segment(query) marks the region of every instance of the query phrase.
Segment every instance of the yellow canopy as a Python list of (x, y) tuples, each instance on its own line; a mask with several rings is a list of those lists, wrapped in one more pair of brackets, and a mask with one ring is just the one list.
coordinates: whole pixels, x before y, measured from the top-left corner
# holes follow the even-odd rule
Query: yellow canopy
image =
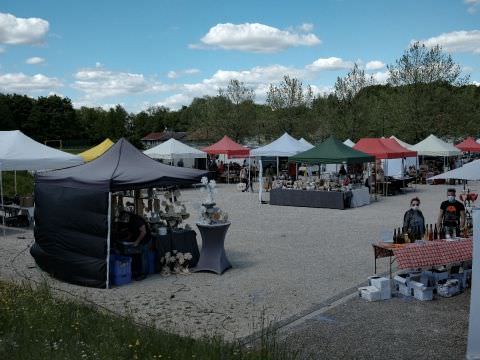
[(79, 154), (77, 154), (83, 158), (85, 162), (88, 162), (93, 160), (100, 156), (104, 153), (114, 144), (111, 140), (107, 138), (101, 143)]

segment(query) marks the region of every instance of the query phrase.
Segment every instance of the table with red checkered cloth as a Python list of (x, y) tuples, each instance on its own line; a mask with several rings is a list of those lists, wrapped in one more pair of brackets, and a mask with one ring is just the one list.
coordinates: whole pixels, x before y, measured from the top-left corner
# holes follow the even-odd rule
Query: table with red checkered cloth
[(455, 263), (472, 260), (473, 239), (459, 239), (461, 240), (450, 241), (440, 240), (427, 242), (424, 244), (412, 244), (400, 249), (394, 249), (393, 251), (399, 268), (404, 269), (420, 268), (445, 265)]

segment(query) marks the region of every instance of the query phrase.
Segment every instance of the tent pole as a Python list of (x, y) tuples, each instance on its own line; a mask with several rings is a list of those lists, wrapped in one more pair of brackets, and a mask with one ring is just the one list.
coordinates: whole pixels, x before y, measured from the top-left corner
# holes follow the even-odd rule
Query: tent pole
[(277, 179), (279, 176), (279, 158), (277, 155)]
[(107, 220), (108, 225), (107, 234), (107, 257), (106, 262), (107, 262), (106, 266), (107, 270), (106, 279), (106, 288), (109, 289), (110, 283), (109, 273), (110, 269), (110, 252), (111, 232), (111, 198), (112, 194), (110, 191), (108, 194), (108, 213), (107, 217), (108, 221)]
[(3, 188), (3, 173), (0, 168), (0, 190), (1, 202), (3, 210), (3, 214), (2, 219), (3, 225), (2, 230), (3, 228), (3, 236), (6, 241), (5, 221), (6, 214), (4, 201)]
[[(249, 155), (249, 163), (248, 161), (249, 165), (248, 172), (249, 179), (248, 186), (250, 186), (252, 180), (251, 177), (251, 159)], [(247, 192), (249, 191), (247, 188)], [(252, 188), (253, 190), (253, 187)]]
[(262, 203), (262, 199), (263, 183), (263, 166), (261, 158), (259, 160), (259, 200), (260, 204)]
[(15, 169), (14, 174), (14, 187), (15, 195), (17, 195), (17, 174)]

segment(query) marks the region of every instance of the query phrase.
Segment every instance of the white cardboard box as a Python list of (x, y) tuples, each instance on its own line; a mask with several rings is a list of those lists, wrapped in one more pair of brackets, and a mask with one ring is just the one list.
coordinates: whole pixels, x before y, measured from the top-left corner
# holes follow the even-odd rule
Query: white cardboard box
[(380, 290), (373, 286), (368, 286), (366, 287), (362, 287), (358, 288), (359, 294), (360, 297), (368, 301), (377, 301), (382, 300), (382, 294)]

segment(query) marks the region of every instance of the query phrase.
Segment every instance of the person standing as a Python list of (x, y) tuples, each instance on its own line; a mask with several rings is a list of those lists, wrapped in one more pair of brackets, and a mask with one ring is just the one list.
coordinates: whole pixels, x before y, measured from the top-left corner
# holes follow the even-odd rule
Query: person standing
[(273, 171), (271, 164), (268, 164), (265, 171), (266, 186), (266, 190), (267, 192), (271, 190), (272, 189)]
[(411, 199), (410, 206), (411, 208), (407, 211), (406, 211), (404, 215), (403, 228), (412, 236), (412, 240), (418, 240), (422, 239), (425, 232), (425, 220), (423, 214), (419, 208), (420, 204), (420, 201), (418, 197), (414, 197), (416, 198)]
[(453, 187), (447, 190), (447, 200), (441, 203), (440, 210), (438, 218), (437, 225), (440, 229), (443, 228), (446, 235), (448, 237), (456, 236), (460, 234), (460, 229), (463, 229), (465, 222), (465, 207), (460, 201), (456, 200), (456, 191)]

